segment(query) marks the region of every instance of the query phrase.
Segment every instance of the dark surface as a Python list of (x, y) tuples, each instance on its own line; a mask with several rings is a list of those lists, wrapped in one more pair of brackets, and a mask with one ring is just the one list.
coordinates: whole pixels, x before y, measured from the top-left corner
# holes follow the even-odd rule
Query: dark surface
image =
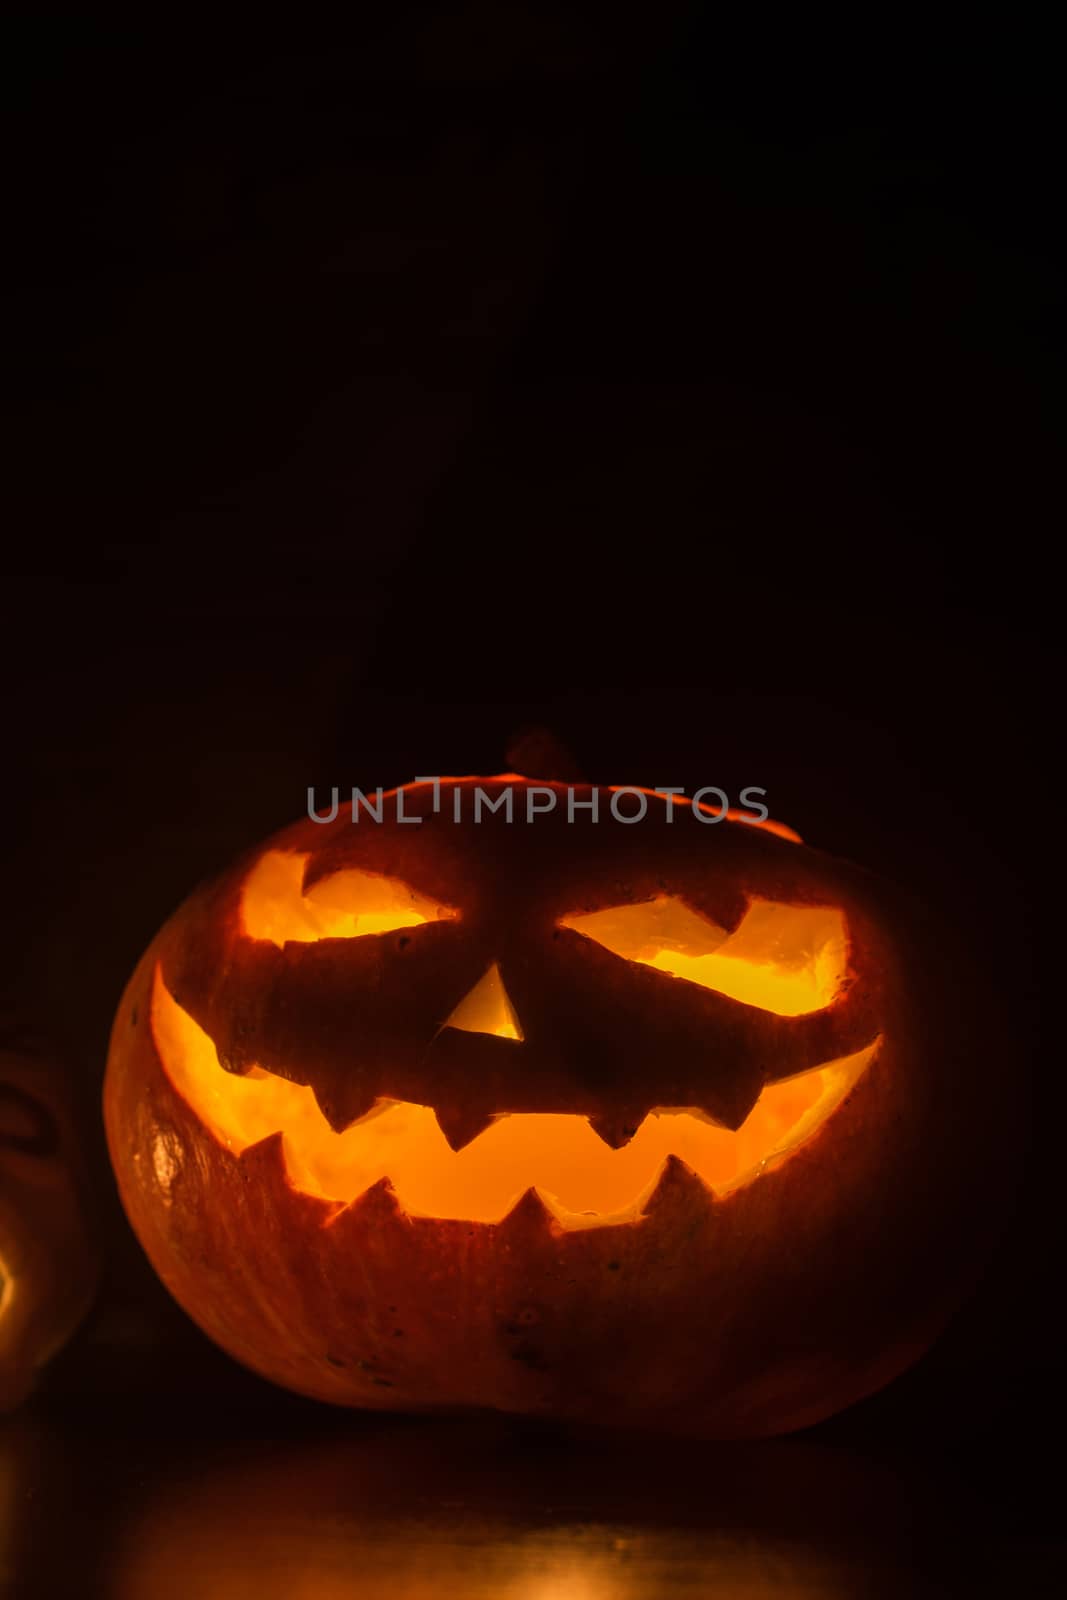
[[(431, 1569), (456, 1573), (454, 1593), (558, 1593), (565, 1600), (733, 1582), (741, 1593), (967, 1592), (991, 1572), (994, 1590), (1039, 1592), (1058, 1529), (1044, 1458), (1062, 1423), (1059, 1148), (1063, 1095), (1055, 1017), (1063, 610), (1048, 541), (1063, 520), (1057, 445), (1062, 374), (1056, 52), (1032, 27), (950, 36), (759, 30), (674, 6), (629, 28), (590, 9), (467, 6), (445, 21), (408, 7), (336, 46), (291, 36), (45, 30), (16, 41), (12, 183), (16, 499), (3, 556), (5, 1012), (50, 1031), (79, 1074), (111, 1268), (96, 1317), (59, 1362), (36, 1409), (0, 1426), (11, 1592), (147, 1594), (230, 1538), (214, 1507), (236, 1507), (231, 1596), (259, 1562), (316, 1597), (366, 1561), (369, 1593), (420, 1594)], [(538, 1440), (507, 1430), (326, 1419), (240, 1376), (198, 1338), (151, 1278), (112, 1198), (96, 1105), (111, 1012), (138, 953), (194, 881), (303, 809), (307, 784), (389, 784), (423, 773), (496, 769), (517, 725), (550, 723), (596, 781), (766, 787), (772, 811), (812, 841), (894, 876), (948, 912), (971, 943), (976, 987), (1007, 1010), (1016, 1043), (1000, 1092), (1038, 1108), (1020, 1192), (991, 1171), (986, 1199), (1005, 1227), (983, 1287), (927, 1361), (880, 1396), (817, 1434), (732, 1458)]]
[(0, 1483), (18, 1513), (0, 1556), (15, 1595), (49, 1596), (76, 1590), (126, 1600), (306, 1597), (550, 1597), (554, 1600), (635, 1600), (672, 1595), (837, 1597), (1056, 1592), (1063, 1565), (1047, 1520), (1055, 1514), (1054, 1495), (1020, 1504), (1017, 1474), (1006, 1461), (979, 1464), (957, 1452), (913, 1456), (806, 1436), (748, 1447), (680, 1446), (655, 1441), (541, 1433), (495, 1421), (433, 1423), (399, 1419), (246, 1417), (240, 1427), (206, 1420), (196, 1434), (169, 1426), (161, 1448), (156, 1415), (115, 1423), (97, 1408), (53, 1423), (24, 1415), (0, 1436)]

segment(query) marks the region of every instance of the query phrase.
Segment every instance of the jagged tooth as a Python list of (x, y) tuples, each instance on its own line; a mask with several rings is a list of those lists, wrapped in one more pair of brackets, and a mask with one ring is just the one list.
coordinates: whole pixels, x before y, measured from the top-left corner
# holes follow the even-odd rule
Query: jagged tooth
[(643, 1111), (623, 1110), (602, 1113), (587, 1119), (594, 1132), (612, 1149), (619, 1149), (625, 1147), (635, 1135), (644, 1120), (647, 1113)]
[(714, 1192), (684, 1160), (672, 1153), (666, 1160), (643, 1208), (643, 1215), (658, 1220), (694, 1220), (707, 1218), (715, 1202)]
[(352, 1219), (368, 1220), (380, 1225), (406, 1215), (389, 1176), (384, 1176), (350, 1202), (343, 1210), (342, 1215)]
[(457, 1152), (470, 1143), (494, 1121), (494, 1114), (478, 1108), (435, 1108), (435, 1115), (441, 1130), (452, 1150)]
[(248, 1146), (241, 1153), (239, 1159), (242, 1166), (247, 1170), (255, 1170), (264, 1175), (271, 1174), (282, 1177), (288, 1177), (284, 1154), (284, 1138), (282, 1132), (279, 1131), (268, 1135)]
[(524, 1237), (528, 1239), (547, 1237), (558, 1224), (553, 1214), (535, 1186), (530, 1186), (519, 1198), (498, 1225), (508, 1231), (509, 1236)]
[(306, 1215), (321, 1224), (326, 1222), (339, 1210), (338, 1202), (304, 1191), (299, 1180), (291, 1176), (285, 1154), (283, 1133), (275, 1132), (245, 1148), (238, 1159), (245, 1178), (252, 1184), (255, 1193), (269, 1206), (282, 1198), (287, 1211), (302, 1209)]
[(334, 1132), (338, 1134), (367, 1115), (377, 1105), (378, 1097), (372, 1092), (362, 1094), (358, 1097), (346, 1089), (340, 1092), (328, 1086), (322, 1088), (313, 1087), (315, 1098), (320, 1110)]
[(762, 1075), (751, 1070), (728, 1084), (719, 1086), (718, 1092), (711, 1096), (705, 1088), (703, 1110), (711, 1121), (735, 1133), (744, 1123), (760, 1098), (764, 1085)]
[(235, 1042), (227, 1046), (220, 1046), (216, 1048), (216, 1054), (220, 1065), (227, 1073), (240, 1076), (245, 1075), (253, 1064), (252, 1057)]

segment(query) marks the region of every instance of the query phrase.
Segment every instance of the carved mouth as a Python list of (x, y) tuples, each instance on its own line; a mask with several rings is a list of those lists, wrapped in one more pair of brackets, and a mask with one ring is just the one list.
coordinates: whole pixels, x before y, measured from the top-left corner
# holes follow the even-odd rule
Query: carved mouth
[(157, 967), (151, 1001), (151, 1025), (160, 1059), (172, 1086), (216, 1139), (236, 1156), (281, 1131), (288, 1177), (295, 1188), (345, 1206), (386, 1178), (409, 1215), (489, 1223), (502, 1220), (525, 1192), (534, 1187), (562, 1227), (571, 1229), (629, 1222), (641, 1216), (670, 1157), (678, 1158), (717, 1195), (753, 1181), (785, 1161), (823, 1125), (852, 1090), (877, 1053), (880, 1037), (862, 1050), (767, 1087), (737, 1132), (716, 1125), (700, 1107), (658, 1108), (646, 1115), (625, 1147), (612, 1149), (583, 1115), (527, 1113), (501, 1115), (461, 1150), (452, 1150), (431, 1107), (382, 1098), (367, 1116), (335, 1133), (320, 1110), (312, 1090), (255, 1068), (243, 1077), (222, 1070), (213, 1041), (169, 994)]

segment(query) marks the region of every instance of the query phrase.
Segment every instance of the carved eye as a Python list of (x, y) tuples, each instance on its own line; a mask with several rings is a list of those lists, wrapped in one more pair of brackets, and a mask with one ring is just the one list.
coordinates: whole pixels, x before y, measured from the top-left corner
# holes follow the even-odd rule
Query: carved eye
[(245, 933), (251, 939), (268, 940), (282, 947), (286, 942), (310, 942), (330, 938), (347, 938), (384, 933), (459, 916), (454, 908), (438, 905), (400, 880), (354, 868), (341, 870), (313, 885), (306, 894), (301, 890), (308, 855), (269, 850), (259, 859), (243, 885), (241, 913)]
[(596, 941), (614, 954), (652, 967), (778, 1015), (792, 1016), (822, 1009), (833, 1001), (848, 973), (848, 944), (844, 917), (836, 907), (789, 906), (771, 901), (753, 900), (739, 928), (731, 935), (672, 895), (644, 903), (623, 905), (560, 920), (562, 925)]

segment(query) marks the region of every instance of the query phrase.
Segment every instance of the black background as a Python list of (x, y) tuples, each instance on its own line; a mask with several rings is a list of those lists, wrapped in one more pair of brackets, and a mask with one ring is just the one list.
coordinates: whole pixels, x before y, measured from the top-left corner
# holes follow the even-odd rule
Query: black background
[(986, 1199), (1006, 1228), (981, 1292), (921, 1367), (819, 1435), (860, 1449), (950, 1453), (959, 1501), (982, 1479), (1008, 1525), (1040, 1539), (1048, 1504), (1038, 1457), (1060, 1414), (1058, 1127), (1062, 1047), (1051, 1035), (1062, 892), (1059, 862), (1061, 251), (1055, 53), (1030, 22), (948, 36), (768, 20), (750, 35), (714, 12), (667, 4), (629, 22), (606, 9), (470, 6), (394, 9), (341, 42), (266, 26), (198, 33), (66, 24), (19, 34), (11, 60), (14, 374), (13, 505), (3, 555), (5, 1010), (44, 1026), (79, 1069), (110, 1250), (106, 1298), (38, 1402), (59, 1411), (104, 1388), (114, 1416), (144, 1403), (133, 1347), (172, 1340), (189, 1372), (229, 1374), (150, 1279), (110, 1194), (95, 1106), (111, 1012), (139, 950), (190, 886), (251, 840), (302, 813), (308, 784), (392, 784), (426, 772), (498, 771), (516, 728), (548, 724), (596, 781), (766, 787), (772, 811), (816, 844), (871, 864), (948, 909), (973, 946), (976, 1004), (998, 995), (1017, 1043), (1001, 1092), (1037, 1106), (1020, 1195), (991, 1171)]

